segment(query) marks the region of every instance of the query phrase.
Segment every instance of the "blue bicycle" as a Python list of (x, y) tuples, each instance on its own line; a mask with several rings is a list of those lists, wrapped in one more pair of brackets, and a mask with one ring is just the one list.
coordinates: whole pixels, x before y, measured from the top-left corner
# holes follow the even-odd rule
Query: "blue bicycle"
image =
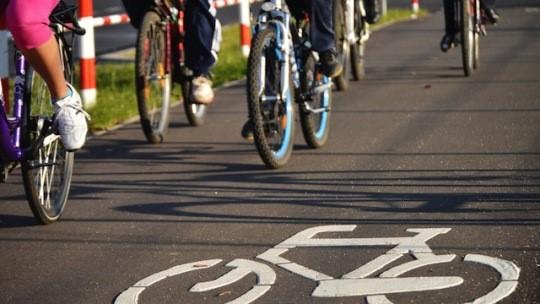
[(247, 70), (247, 97), (249, 116), (253, 127), (254, 139), (258, 152), (266, 166), (270, 168), (278, 168), (284, 166), (290, 158), (294, 142), (295, 106), (298, 105), (300, 120), (304, 137), (310, 147), (319, 148), (325, 144), (329, 136), (332, 82), (330, 78), (323, 75), (319, 61), (318, 53), (312, 50), (308, 34), (309, 21), (306, 14), (293, 17), (281, 0), (272, 0), (263, 3), (254, 30)]
[[(21, 167), (25, 191), (31, 209), (35, 217), (43, 224), (49, 224), (59, 219), (65, 207), (68, 197), (73, 169), (74, 157), (73, 153), (65, 150), (59, 136), (54, 129), (53, 120), (54, 111), (48, 89), (44, 80), (33, 70), (20, 51), (15, 50), (15, 62), (16, 72), (14, 84), (13, 115), (9, 116), (0, 86), (0, 182), (5, 182), (10, 172), (16, 168)], [(73, 76), (72, 45), (75, 35), (83, 35), (85, 31), (78, 23), (75, 14), (77, 8), (61, 1), (51, 14), (50, 19), (50, 25), (58, 42), (66, 80), (72, 82)]]

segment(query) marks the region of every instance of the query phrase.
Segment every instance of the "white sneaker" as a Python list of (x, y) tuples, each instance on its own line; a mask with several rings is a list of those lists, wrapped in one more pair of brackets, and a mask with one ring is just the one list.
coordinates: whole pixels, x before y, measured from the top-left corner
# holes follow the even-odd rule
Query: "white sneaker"
[(89, 115), (82, 109), (82, 104), (80, 95), (77, 92), (70, 84), (67, 84), (71, 91), (70, 95), (55, 102), (54, 106), (55, 112), (55, 118), (54, 123), (56, 130), (60, 136), (64, 146), (67, 151), (74, 151), (79, 149), (85, 144), (88, 128), (86, 119), (90, 119)]
[(203, 75), (197, 77), (192, 80), (192, 98), (195, 103), (205, 104), (209, 104), (213, 102), (214, 98), (214, 93), (212, 89), (212, 83), (210, 79)]

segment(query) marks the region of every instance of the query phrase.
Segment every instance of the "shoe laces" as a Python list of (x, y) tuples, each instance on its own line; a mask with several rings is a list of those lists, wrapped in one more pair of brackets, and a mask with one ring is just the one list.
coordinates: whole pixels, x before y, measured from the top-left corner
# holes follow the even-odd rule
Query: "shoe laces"
[(66, 110), (66, 108), (71, 108), (78, 112), (80, 112), (84, 115), (87, 120), (91, 121), (91, 116), (83, 109), (81, 104), (76, 102), (70, 102), (67, 100), (59, 100), (61, 101), (57, 101), (56, 103), (59, 108), (59, 112)]

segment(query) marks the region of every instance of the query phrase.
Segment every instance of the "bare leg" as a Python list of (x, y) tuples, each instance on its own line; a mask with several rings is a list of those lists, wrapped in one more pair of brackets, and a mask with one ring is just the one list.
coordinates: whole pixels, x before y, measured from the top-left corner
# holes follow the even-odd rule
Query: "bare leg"
[(66, 85), (66, 81), (62, 69), (62, 65), (59, 54), (57, 42), (53, 35), (49, 40), (40, 46), (32, 49), (22, 50), (22, 52), (34, 68), (44, 79), (50, 91), (53, 100), (57, 100), (67, 96), (68, 94), (68, 89)]

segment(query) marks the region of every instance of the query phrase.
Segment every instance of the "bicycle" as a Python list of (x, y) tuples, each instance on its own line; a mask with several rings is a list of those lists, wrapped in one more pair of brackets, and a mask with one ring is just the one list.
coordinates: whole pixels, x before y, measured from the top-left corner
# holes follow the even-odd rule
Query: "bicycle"
[(206, 105), (198, 104), (192, 101), (191, 96), (193, 72), (185, 65), (184, 42), (184, 0), (155, 0), (152, 6), (145, 14), (138, 32), (136, 48), (135, 77), (137, 101), (141, 125), (146, 138), (151, 143), (159, 143), (163, 142), (165, 134), (168, 129), (171, 103), (171, 94), (173, 83), (179, 83), (182, 89), (183, 105), (189, 124), (193, 126), (198, 126), (204, 123), (207, 110)]
[[(74, 154), (65, 150), (60, 139), (53, 126), (53, 118), (54, 110), (52, 105), (49, 91), (44, 81), (29, 64), (19, 50), (15, 50), (15, 60), (16, 74), (14, 83), (13, 116), (8, 116), (8, 110), (0, 86), (0, 182), (5, 182), (9, 174), (16, 168), (20, 166), (27, 200), (34, 216), (43, 224), (48, 224), (56, 221), (61, 217), (68, 198), (71, 182), (74, 160)], [(72, 47), (75, 35), (82, 35), (86, 32), (79, 24), (76, 17), (77, 6), (68, 5), (61, 1), (50, 15), (50, 26), (58, 43), (65, 78), (68, 82), (73, 82), (73, 68)]]
[(294, 106), (298, 104), (301, 124), (304, 137), (310, 147), (317, 148), (325, 144), (329, 136), (332, 80), (322, 74), (317, 53), (311, 49), (308, 34), (309, 21), (305, 18), (292, 18), (291, 14), (281, 0), (271, 0), (262, 4), (254, 30), (251, 52), (248, 59), (247, 74), (247, 99), (249, 115), (253, 127), (255, 144), (259, 154), (266, 166), (274, 169), (284, 166), (290, 158), (294, 142), (295, 114)]
[(365, 77), (365, 72), (364, 60), (365, 52), (365, 47), (370, 35), (369, 24), (366, 18), (366, 13), (363, 0), (335, 0), (333, 3), (333, 10), (334, 30), (336, 38), (336, 48), (343, 66), (343, 72), (338, 76), (334, 78), (334, 82), (338, 90), (343, 91), (347, 89), (349, 85), (349, 74), (355, 82)]
[(486, 35), (485, 27), (482, 22), (482, 16), (480, 2), (479, 0), (454, 0), (454, 17), (455, 22), (459, 27), (460, 36), (458, 41), (461, 46), (463, 68), (465, 77), (473, 74), (474, 70), (478, 69), (479, 65), (479, 39), (480, 35)]

